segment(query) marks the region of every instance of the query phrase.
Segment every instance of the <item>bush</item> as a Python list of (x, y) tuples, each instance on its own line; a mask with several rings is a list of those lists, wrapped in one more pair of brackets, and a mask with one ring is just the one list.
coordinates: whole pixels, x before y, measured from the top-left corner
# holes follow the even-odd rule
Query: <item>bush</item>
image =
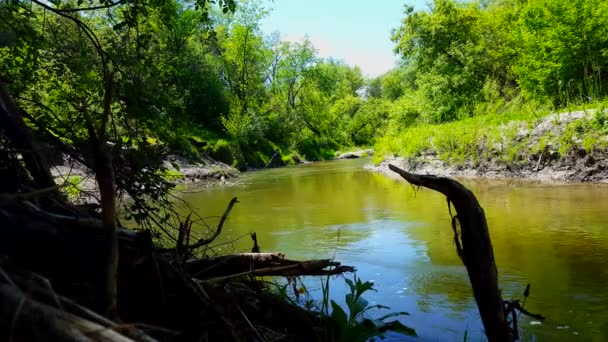
[(310, 137), (305, 139), (298, 142), (296, 146), (296, 149), (300, 155), (303, 155), (306, 160), (313, 161), (333, 159), (335, 156), (335, 150), (338, 146), (334, 143), (327, 142), (325, 139), (319, 138)]
[(223, 139), (219, 139), (212, 145), (207, 148), (207, 152), (210, 157), (216, 160), (224, 163), (229, 165), (233, 164), (235, 160), (234, 153), (234, 148), (231, 143)]
[(199, 159), (200, 155), (198, 149), (194, 146), (192, 144), (187, 137), (183, 136), (177, 136), (168, 143), (172, 152), (187, 158), (192, 159)]

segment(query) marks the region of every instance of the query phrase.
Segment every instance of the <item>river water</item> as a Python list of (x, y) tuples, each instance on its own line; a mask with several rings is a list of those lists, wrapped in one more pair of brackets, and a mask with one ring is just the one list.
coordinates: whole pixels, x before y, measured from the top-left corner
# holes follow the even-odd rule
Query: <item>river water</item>
[[(283, 252), (290, 258), (331, 258), (356, 267), (360, 279), (374, 281), (377, 291), (365, 296), (370, 302), (390, 306), (393, 311), (407, 311), (411, 315), (400, 318), (403, 323), (417, 330), (419, 341), (463, 340), (466, 331), (469, 342), (483, 340), (482, 327), (464, 267), (456, 254), (445, 197), (429, 190), (415, 189), (407, 183), (365, 170), (363, 166), (369, 159), (324, 162), (245, 173), (233, 184), (200, 190), (190, 189), (182, 194), (202, 216), (220, 215), (233, 196), (240, 198), (225, 226), (220, 243), (240, 238), (235, 243), (219, 246), (220, 252), (250, 251), (252, 243), (247, 233), (256, 232), (263, 252)], [(542, 323), (522, 316), (519, 321), (523, 340), (540, 341), (608, 341), (608, 186), (593, 184), (541, 184), (510, 181), (484, 181), (462, 180), (463, 184), (473, 190), (486, 212), (504, 299), (521, 298), (527, 282), (531, 284), (531, 294), (524, 307), (547, 317)], [(331, 297), (342, 303), (346, 288), (342, 278), (331, 281)], [(320, 297), (320, 279), (307, 279), (306, 283), (313, 296)], [(219, 219), (210, 217), (206, 221), (215, 225)]]

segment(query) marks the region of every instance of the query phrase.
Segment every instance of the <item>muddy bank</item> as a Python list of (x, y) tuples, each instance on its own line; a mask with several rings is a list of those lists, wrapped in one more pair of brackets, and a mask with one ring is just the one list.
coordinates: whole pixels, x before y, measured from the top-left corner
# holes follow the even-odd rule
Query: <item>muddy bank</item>
[(374, 154), (374, 150), (372, 149), (368, 149), (364, 150), (358, 150), (341, 153), (337, 152), (335, 158), (336, 159), (340, 160), (345, 159), (355, 159), (364, 157), (373, 156)]
[[(512, 122), (505, 125), (505, 129), (516, 129), (515, 143), (523, 146), (514, 157), (505, 158), (505, 151), (510, 147), (503, 144), (490, 147), (482, 141), (477, 146), (478, 153), (482, 158), (468, 158), (464, 162), (452, 163), (433, 151), (426, 151), (412, 158), (405, 158), (397, 156), (385, 158), (380, 164), (365, 166), (371, 170), (393, 176), (393, 172), (388, 169), (388, 164), (393, 164), (411, 172), (461, 178), (476, 178), (499, 179), (508, 178), (539, 182), (589, 182), (608, 183), (608, 151), (604, 148), (583, 148), (582, 139), (574, 135), (571, 139), (572, 146), (566, 154), (559, 150), (558, 139), (568, 133), (572, 126), (588, 122), (594, 118), (595, 111), (577, 111), (568, 113), (553, 114), (539, 120), (533, 125), (522, 122)], [(542, 149), (538, 148), (542, 139), (547, 140)]]
[(427, 174), (457, 178), (513, 179), (519, 179), (527, 181), (544, 182), (589, 182), (608, 183), (607, 161), (604, 155), (601, 164), (594, 161), (594, 165), (589, 165), (592, 158), (583, 158), (569, 162), (564, 161), (553, 165), (547, 165), (537, 170), (533, 162), (527, 165), (504, 165), (498, 162), (489, 162), (483, 165), (476, 166), (452, 166), (448, 165), (435, 156), (426, 156), (415, 159), (405, 159), (401, 157), (387, 158), (377, 165), (366, 165), (367, 169), (400, 179), (398, 175), (388, 169), (388, 165), (391, 164), (414, 173)]
[[(171, 155), (163, 162), (167, 170), (166, 177), (173, 182), (179, 184), (198, 182), (201, 186), (205, 185), (219, 183), (223, 183), (230, 179), (238, 177), (240, 172), (234, 168), (226, 164), (219, 162), (207, 157), (203, 157), (198, 161), (193, 161), (179, 156)], [(64, 191), (68, 193), (71, 201), (75, 203), (85, 203), (98, 202), (98, 191), (94, 173), (84, 165), (71, 158), (64, 156), (61, 164), (52, 166), (51, 171), (56, 183), (64, 188)]]
[(201, 181), (210, 181), (227, 179), (237, 177), (240, 172), (231, 166), (207, 157), (201, 158), (201, 161), (193, 161), (177, 156), (170, 156), (164, 163), (168, 170), (180, 173), (184, 177), (176, 177), (175, 181), (179, 183), (187, 183)]

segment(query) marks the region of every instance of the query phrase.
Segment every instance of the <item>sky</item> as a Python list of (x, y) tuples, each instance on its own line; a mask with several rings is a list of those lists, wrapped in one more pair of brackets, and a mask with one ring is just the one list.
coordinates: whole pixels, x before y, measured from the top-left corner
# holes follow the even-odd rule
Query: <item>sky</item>
[(302, 41), (307, 35), (318, 51), (319, 56), (324, 58), (331, 57), (342, 60), (347, 64), (360, 67), (363, 73), (368, 76), (378, 76), (393, 68), (398, 58), (393, 52), (394, 44), (390, 39), (391, 30), (398, 27), (404, 15), (404, 4), (412, 5), (417, 9), (427, 9), (427, 0), (273, 0), (266, 0), (266, 7), (271, 9), (270, 14), (262, 20), (261, 30), (268, 35), (276, 31), (280, 32), (283, 39), (289, 41)]

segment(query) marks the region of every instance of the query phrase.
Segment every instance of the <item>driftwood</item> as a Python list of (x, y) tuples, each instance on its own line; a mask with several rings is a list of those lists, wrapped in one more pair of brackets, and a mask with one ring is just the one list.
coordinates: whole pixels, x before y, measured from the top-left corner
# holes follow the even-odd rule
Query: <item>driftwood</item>
[[(484, 212), (473, 193), (461, 184), (449, 178), (414, 174), (401, 169), (393, 165), (389, 165), (389, 169), (397, 173), (411, 184), (428, 188), (439, 192), (447, 196), (448, 206), (452, 203), (458, 214), (452, 218), (452, 224), (455, 234), (455, 240), (457, 251), (467, 270), (475, 298), (487, 336), (489, 341), (514, 341), (514, 334), (510, 328), (504, 311), (503, 302), (498, 284), (498, 274), (495, 262), (494, 255)], [(457, 226), (461, 227), (459, 233)]]
[(247, 275), (262, 276), (300, 276), (313, 275), (317, 276), (326, 275), (334, 275), (349, 272), (354, 272), (354, 268), (349, 266), (342, 265), (338, 262), (328, 259), (311, 260), (301, 261), (286, 259), (284, 255), (280, 253), (244, 253), (191, 260), (185, 263), (184, 270), (194, 278), (202, 280), (218, 280)]

